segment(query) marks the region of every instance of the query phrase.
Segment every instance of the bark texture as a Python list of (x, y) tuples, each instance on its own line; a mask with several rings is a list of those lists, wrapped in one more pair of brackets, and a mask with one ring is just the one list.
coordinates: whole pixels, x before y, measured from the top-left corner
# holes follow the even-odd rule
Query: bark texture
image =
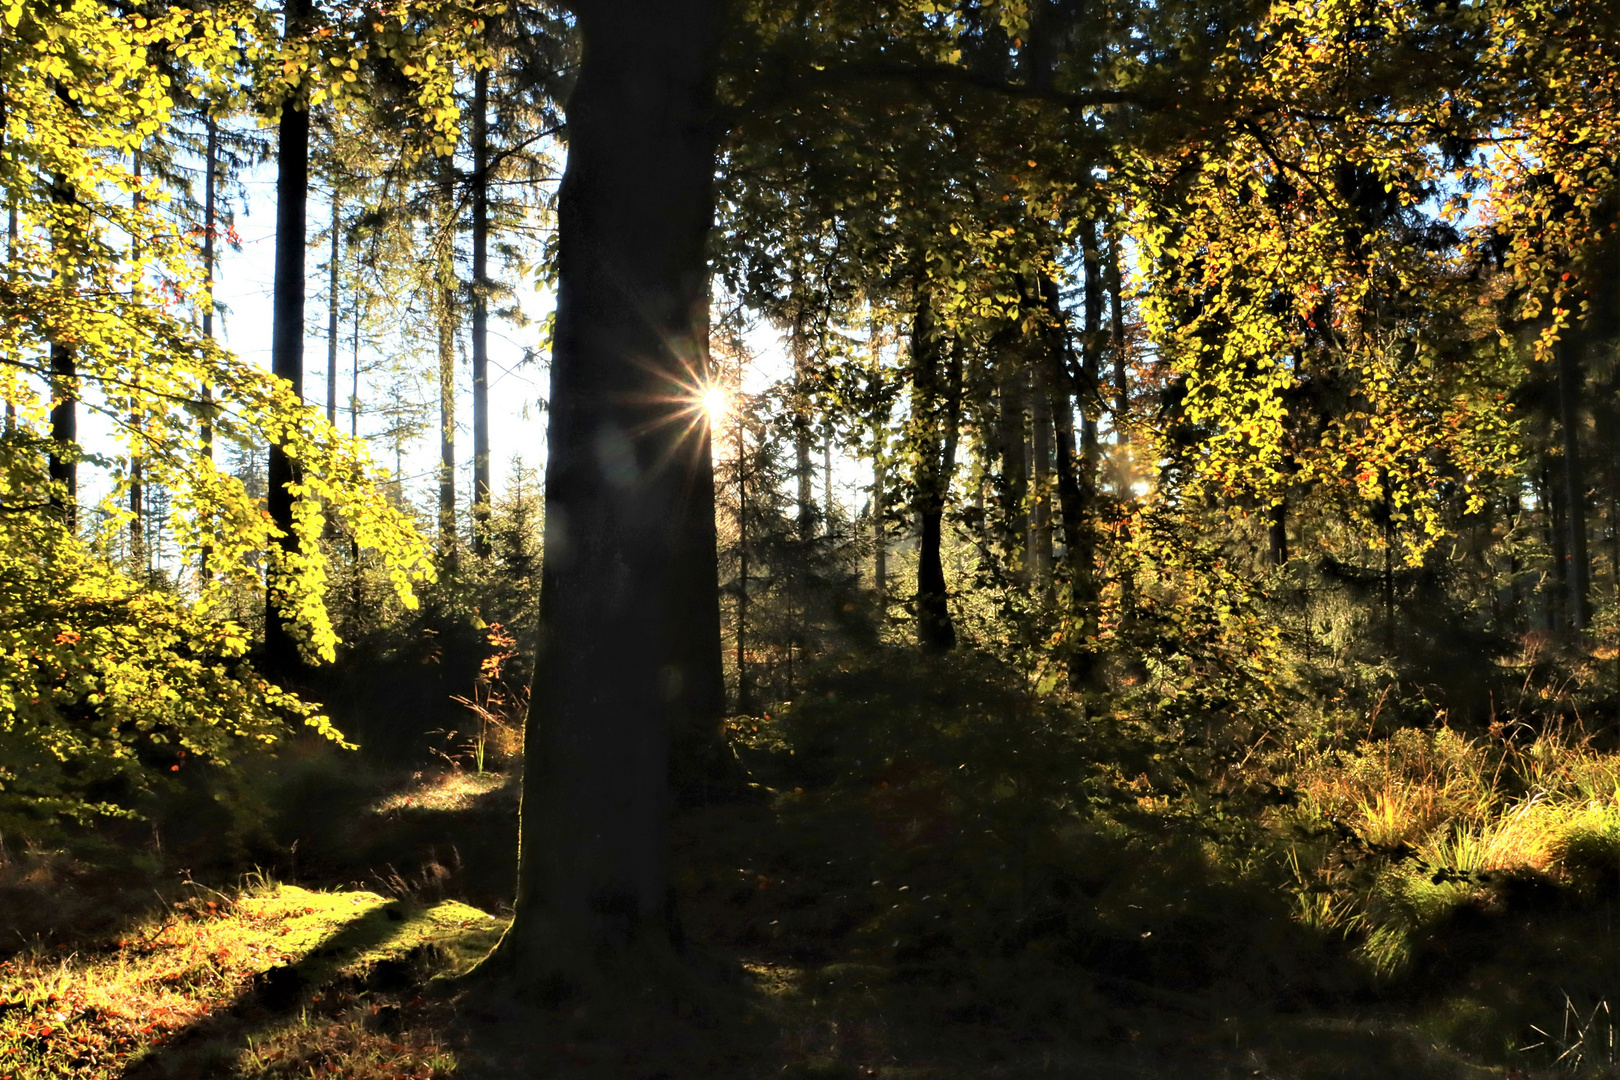
[(710, 436), (686, 403), (669, 401), (671, 385), (697, 386), (709, 374), (707, 237), (712, 218), (717, 134), (710, 124), (711, 66), (722, 10), (716, 0), (605, 0), (578, 8), (583, 58), (568, 110), (570, 151), (559, 197), (559, 289), (551, 384), (540, 649), (526, 734), (518, 886), (513, 922), (497, 953), (532, 978), (585, 973), (610, 954), (666, 941), (671, 917), (667, 832), (672, 744), (713, 732), (723, 705)]
[[(271, 374), (288, 382), (294, 395), (302, 401), (304, 390), (305, 260), (309, 174), (309, 114), (302, 101), (296, 99), (285, 102), (278, 126), (275, 240), (271, 356)], [(267, 508), (274, 525), (281, 531), (280, 546), (288, 554), (297, 546), (292, 530), (294, 501), (288, 486), (297, 482), (297, 469), (281, 445), (271, 443), (267, 463)], [(273, 581), (267, 591), (264, 665), (272, 673), (285, 674), (298, 668), (300, 659), (289, 621), (282, 616), (282, 598)], [(287, 0), (285, 36), (292, 37), (301, 32), (310, 12), (309, 0)]]

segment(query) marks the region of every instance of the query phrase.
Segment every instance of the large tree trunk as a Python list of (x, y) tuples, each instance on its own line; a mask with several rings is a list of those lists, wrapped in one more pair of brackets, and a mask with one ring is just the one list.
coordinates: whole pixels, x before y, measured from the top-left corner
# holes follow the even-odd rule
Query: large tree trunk
[(962, 375), (961, 350), (954, 343), (947, 349), (934, 321), (926, 285), (920, 289), (913, 325), (910, 352), (912, 371), (914, 421), (921, 427), (915, 484), (919, 535), (918, 565), (915, 603), (919, 646), (927, 652), (941, 652), (953, 649), (958, 641), (949, 610), (947, 589), (942, 564), (943, 516), (955, 463)]
[(719, 0), (607, 0), (578, 8), (584, 56), (568, 107), (569, 149), (559, 200), (559, 287), (551, 384), (540, 646), (526, 735), (517, 895), (513, 921), (494, 958), (532, 978), (585, 975), (609, 955), (666, 941), (671, 915), (667, 835), (672, 739), (713, 733), (723, 706), (711, 448), (708, 428), (688, 423), (698, 402), (668, 402), (669, 385), (700, 385), (709, 378), (707, 238), (712, 219), (717, 137), (711, 123), (712, 57), (721, 23)]
[[(271, 355), (271, 374), (286, 381), (297, 401), (304, 400), (304, 347), (306, 222), (309, 175), (309, 114), (303, 102), (295, 98), (284, 103), (278, 127), (278, 160)], [(298, 544), (293, 532), (293, 496), (288, 487), (298, 482), (298, 469), (280, 444), (270, 444), (267, 465), (267, 507), (272, 523), (282, 532), (278, 542), (285, 558), (293, 554)], [(264, 657), (267, 670), (283, 675), (295, 670), (301, 661), (289, 620), (283, 613), (284, 598), (274, 577), (268, 582)], [(301, 33), (311, 10), (309, 0), (286, 0), (284, 36), (291, 38)]]
[(491, 489), (488, 384), (488, 300), (489, 288), (487, 258), (488, 232), (488, 70), (480, 69), (476, 74), (474, 87), (472, 203), (472, 246), (471, 349), (473, 405), (473, 550), (480, 557), (487, 557), (494, 551), (490, 533)]
[(1583, 334), (1573, 330), (1557, 343), (1558, 383), (1563, 454), (1564, 499), (1568, 536), (1569, 571), (1568, 576), (1569, 610), (1574, 630), (1585, 630), (1590, 624), (1590, 566), (1587, 536), (1587, 498), (1584, 464), (1581, 456), (1579, 432), (1579, 403), (1583, 379), (1580, 361)]

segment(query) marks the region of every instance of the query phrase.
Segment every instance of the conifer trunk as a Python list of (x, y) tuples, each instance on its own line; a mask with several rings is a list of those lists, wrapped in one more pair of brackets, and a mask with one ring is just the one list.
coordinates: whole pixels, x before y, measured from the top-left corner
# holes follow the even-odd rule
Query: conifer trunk
[(328, 310), (327, 333), (326, 412), (328, 423), (335, 427), (339, 320), (341, 203), (334, 187), (331, 207), (330, 244), (328, 274)]
[(919, 289), (910, 347), (912, 373), (914, 422), (919, 423), (919, 452), (915, 484), (919, 537), (918, 564), (915, 602), (919, 645), (927, 652), (944, 652), (956, 647), (956, 634), (949, 610), (947, 590), (942, 565), (943, 516), (955, 463), (962, 373), (961, 350), (953, 343), (948, 349), (934, 322), (930, 299), (925, 286)]
[[(296, 400), (304, 400), (305, 261), (309, 175), (309, 114), (303, 102), (296, 97), (284, 103), (278, 126), (278, 158), (271, 355), (271, 374), (286, 381)], [(267, 465), (267, 507), (272, 523), (282, 533), (278, 540), (284, 559), (295, 552), (297, 543), (293, 533), (293, 496), (288, 487), (297, 483), (298, 471), (280, 443), (270, 444)], [(283, 594), (273, 572), (267, 587), (265, 663), (270, 672), (284, 675), (295, 670), (300, 661), (289, 619), (282, 614)], [(309, 0), (286, 0), (284, 36), (291, 39), (301, 33), (312, 9)]]
[(488, 69), (481, 69), (476, 73), (474, 87), (472, 205), (472, 252), (471, 345), (473, 406), (473, 549), (478, 557), (488, 557), (493, 551), (490, 522), (492, 496), (491, 483), (488, 384), (488, 305), (489, 287), (487, 257), (488, 235)]
[(723, 704), (710, 433), (677, 421), (694, 403), (670, 403), (667, 387), (709, 378), (707, 235), (712, 224), (717, 137), (711, 114), (712, 58), (721, 25), (721, 0), (604, 0), (577, 9), (583, 55), (568, 107), (569, 157), (559, 196), (559, 287), (551, 377), (540, 647), (526, 732), (518, 884), (512, 923), (493, 960), (532, 979), (584, 976), (613, 954), (624, 955), (666, 943), (671, 916), (667, 834), (672, 740), (715, 732)]
[(809, 404), (806, 398), (806, 385), (808, 369), (808, 349), (803, 322), (805, 314), (796, 311), (790, 331), (790, 351), (793, 362), (794, 394), (794, 414), (792, 419), (797, 487), (797, 522), (800, 539), (812, 538), (815, 512), (811, 455)]
[(1570, 619), (1575, 630), (1585, 630), (1590, 624), (1590, 564), (1587, 535), (1585, 470), (1581, 455), (1579, 431), (1579, 402), (1583, 379), (1580, 361), (1581, 335), (1572, 329), (1557, 343), (1558, 383), (1563, 455), (1564, 502), (1568, 536), (1569, 571), (1567, 575)]
[(440, 551), (446, 554), (453, 553), (456, 542), (455, 445), (455, 341), (458, 309), (454, 259), (454, 174), (447, 160), (441, 167), (441, 242), (444, 246), (438, 272), (439, 304), (437, 333), (440, 419), (440, 456), (438, 474), (438, 526)]
[(1086, 389), (1076, 385), (1069, 368), (1069, 345), (1064, 329), (1065, 319), (1056, 282), (1043, 274), (1037, 282), (1046, 317), (1044, 329), (1045, 361), (1037, 370), (1050, 402), (1056, 449), (1056, 467), (1060, 510), (1064, 532), (1065, 562), (1069, 586), (1068, 679), (1071, 690), (1094, 689), (1100, 673), (1098, 659), (1092, 642), (1098, 630), (1098, 594), (1095, 566), (1095, 541), (1091, 526), (1096, 496), (1091, 471), (1086, 468), (1076, 441), (1073, 419), (1075, 401)]

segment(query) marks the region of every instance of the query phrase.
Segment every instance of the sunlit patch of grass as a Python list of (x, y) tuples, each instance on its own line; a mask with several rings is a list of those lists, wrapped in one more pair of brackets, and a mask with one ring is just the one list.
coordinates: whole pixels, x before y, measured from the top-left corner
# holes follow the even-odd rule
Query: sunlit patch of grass
[[(203, 891), (129, 931), (121, 939), (75, 953), (26, 952), (0, 963), (0, 1076), (16, 1079), (111, 1076), (198, 1024), (216, 1023), (248, 994), (257, 976), (277, 966), (298, 964), (300, 985), (317, 987), (346, 975), (358, 976), (382, 961), (431, 945), (442, 968), (463, 971), (490, 947), (504, 924), (478, 910), (453, 902), (413, 911), (370, 892), (324, 893), (283, 885), (248, 889), (237, 895)], [(351, 946), (330, 956), (323, 953), (339, 936)], [(400, 1041), (387, 1033), (379, 1036), (389, 1047)], [(405, 1076), (417, 1074), (398, 1070), (374, 1075)], [(429, 1059), (418, 1053), (411, 1068)]]
[(512, 778), (501, 773), (451, 770), (429, 774), (417, 774), (410, 786), (372, 804), (369, 809), (372, 813), (383, 814), (408, 810), (420, 810), (449, 812), (468, 809), (478, 798), (507, 785)]
[(1302, 796), (1295, 807), (1278, 812), (1279, 821), (1342, 837), (1307, 860), (1297, 850), (1289, 857), (1297, 894), (1296, 919), (1319, 930), (1338, 930), (1350, 935), (1373, 970), (1386, 977), (1403, 970), (1417, 936), (1462, 904), (1492, 905), (1496, 883), (1529, 873), (1567, 885), (1614, 890), (1620, 880), (1620, 755), (1600, 753), (1581, 740), (1554, 733), (1522, 745), (1510, 740), (1470, 740), (1446, 727), (1431, 734), (1407, 729), (1382, 740), (1365, 740), (1350, 748), (1299, 747), (1290, 766), (1290, 784)]

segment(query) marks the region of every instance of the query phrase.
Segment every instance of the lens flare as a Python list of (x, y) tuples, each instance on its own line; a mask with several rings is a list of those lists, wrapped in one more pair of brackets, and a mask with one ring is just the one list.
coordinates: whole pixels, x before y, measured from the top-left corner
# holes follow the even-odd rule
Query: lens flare
[(726, 416), (728, 407), (727, 396), (723, 388), (719, 386), (711, 386), (702, 393), (702, 406), (711, 425), (715, 425)]

